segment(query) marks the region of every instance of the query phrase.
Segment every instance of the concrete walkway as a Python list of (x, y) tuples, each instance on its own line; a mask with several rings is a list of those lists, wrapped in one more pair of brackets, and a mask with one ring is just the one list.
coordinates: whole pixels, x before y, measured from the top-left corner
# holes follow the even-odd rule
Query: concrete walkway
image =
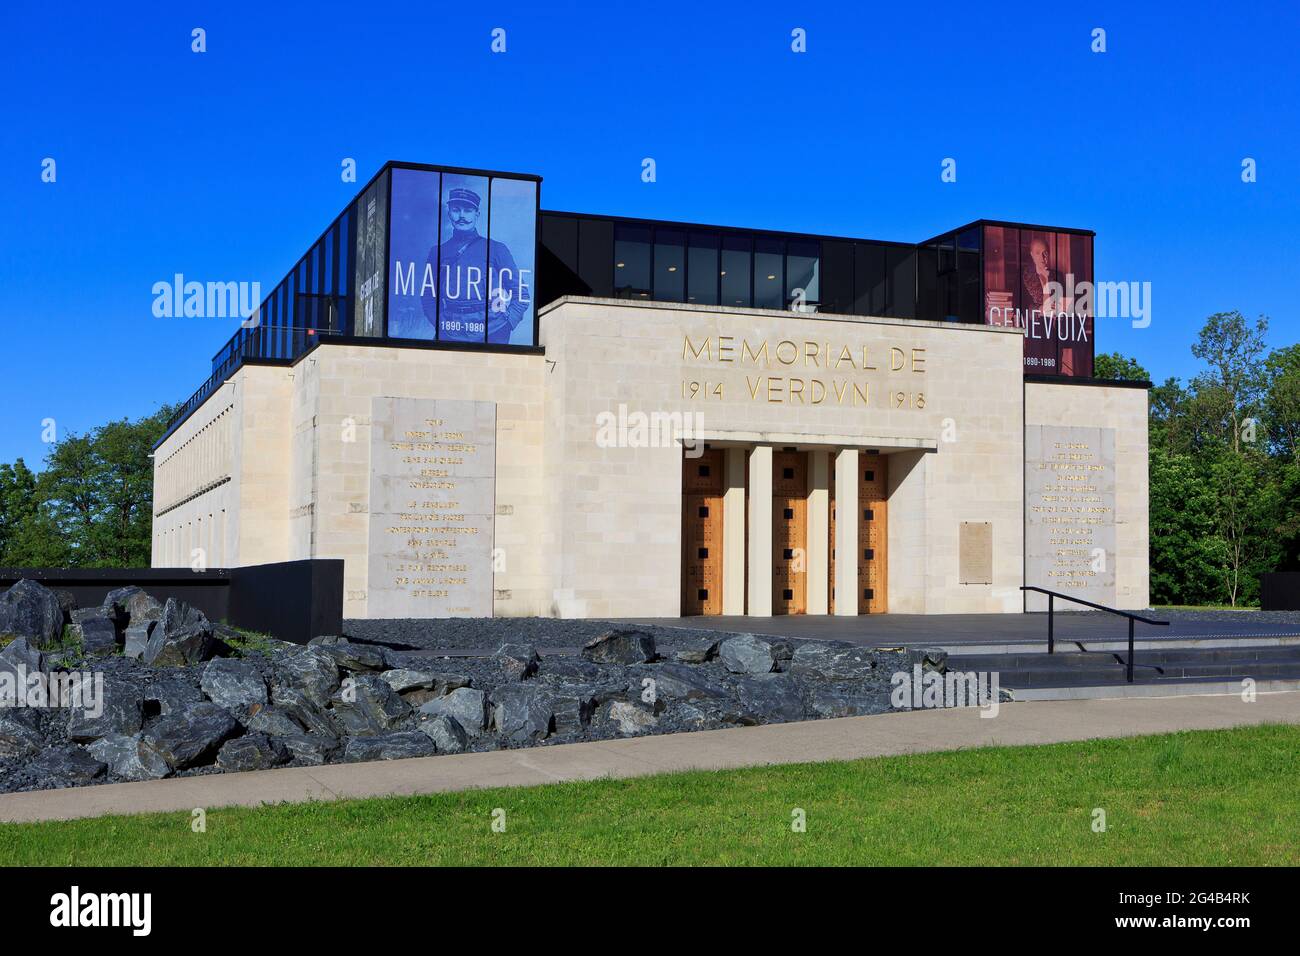
[(294, 768), (0, 795), (0, 821), (18, 822), (233, 806), (255, 806), (270, 803), (432, 793), (484, 787), (526, 786), (565, 781), (631, 777), (664, 772), (836, 760), (992, 746), (1036, 744), (1270, 723), (1300, 724), (1300, 692), (1261, 694), (1255, 703), (1243, 703), (1239, 695), (1097, 700), (1040, 701), (1003, 704), (997, 717), (981, 718), (978, 708), (920, 711), (492, 752), (306, 768)]

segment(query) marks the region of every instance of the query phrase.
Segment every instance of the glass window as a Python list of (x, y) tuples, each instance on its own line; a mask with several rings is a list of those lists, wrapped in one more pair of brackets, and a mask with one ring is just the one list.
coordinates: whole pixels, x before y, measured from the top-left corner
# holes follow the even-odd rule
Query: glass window
[(949, 236), (937, 242), (938, 266), (938, 273), (943, 274), (956, 268), (955, 237)]
[(683, 301), (685, 286), (685, 233), (677, 230), (656, 229), (654, 237), (653, 282), (653, 299), (660, 301)]
[(687, 274), (688, 280), (687, 301), (699, 304), (718, 304), (719, 263), (719, 235), (703, 233), (691, 233), (689, 241), (689, 252)]
[(614, 250), (615, 254), (614, 291), (617, 298), (649, 298), (651, 291), (651, 258), (650, 231), (649, 227), (618, 225), (615, 230)]
[(721, 305), (748, 308), (751, 304), (751, 294), (752, 244), (750, 239), (744, 236), (726, 235), (722, 240), (720, 277), (721, 287)]
[(779, 310), (784, 308), (784, 243), (781, 239), (760, 237), (755, 239), (754, 268), (754, 306), (758, 308)]
[(611, 256), (614, 239), (614, 225), (607, 220), (581, 219), (579, 225), (578, 273), (580, 279), (590, 290), (589, 294), (598, 297), (609, 297), (614, 294), (614, 287), (618, 281), (612, 277), (618, 269), (610, 269), (613, 262)]
[(886, 268), (888, 276), (888, 299), (887, 308), (884, 314), (890, 317), (911, 318), (918, 318), (917, 299), (917, 255), (912, 249), (901, 247), (886, 247)]
[(344, 213), (339, 225), (339, 234), (337, 280), (336, 294), (341, 297), (348, 296), (350, 225), (351, 215), (350, 210)]
[(821, 246), (820, 305), (822, 311), (844, 315), (853, 314), (854, 302), (854, 245), (846, 242), (825, 241)]
[(802, 298), (802, 307), (798, 311), (815, 311), (820, 302), (820, 242), (808, 240), (792, 240), (787, 244), (785, 306), (789, 308), (796, 308)]

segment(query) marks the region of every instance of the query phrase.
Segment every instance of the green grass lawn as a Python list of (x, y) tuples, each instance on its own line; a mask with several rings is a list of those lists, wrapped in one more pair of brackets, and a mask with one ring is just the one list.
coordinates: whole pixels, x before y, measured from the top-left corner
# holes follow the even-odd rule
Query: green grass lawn
[[(998, 748), (887, 758), (435, 795), (209, 811), (206, 832), (192, 833), (188, 812), (0, 827), (0, 864), (80, 865), (667, 864), (897, 864), (1300, 865), (1300, 726), (1265, 726), (1038, 747)], [(792, 809), (806, 810), (806, 833), (791, 832)], [(1105, 809), (1107, 831), (1093, 832), (1093, 808)], [(505, 810), (506, 832), (492, 831), (494, 809)]]

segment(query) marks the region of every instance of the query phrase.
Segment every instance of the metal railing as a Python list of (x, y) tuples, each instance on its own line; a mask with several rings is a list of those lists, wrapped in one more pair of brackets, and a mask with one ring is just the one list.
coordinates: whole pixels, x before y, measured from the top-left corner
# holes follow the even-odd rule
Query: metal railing
[(1148, 618), (1143, 616), (1109, 607), (1061, 593), (1035, 586), (1021, 586), (1019, 590), (1039, 592), (1048, 596), (1048, 654), (1054, 654), (1054, 601), (1057, 597), (1083, 606), (1117, 615), (1128, 619), (1128, 650), (1126, 664), (1126, 675), (1128, 684), (1133, 682), (1134, 666), (1134, 625), (1137, 620), (1149, 625), (1166, 626), (1171, 622)]

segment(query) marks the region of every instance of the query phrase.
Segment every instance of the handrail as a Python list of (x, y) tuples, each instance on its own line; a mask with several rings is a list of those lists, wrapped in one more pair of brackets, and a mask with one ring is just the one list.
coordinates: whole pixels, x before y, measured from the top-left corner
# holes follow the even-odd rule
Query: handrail
[(1048, 654), (1054, 654), (1054, 599), (1058, 597), (1097, 610), (1108, 612), (1128, 619), (1128, 651), (1126, 665), (1127, 682), (1132, 684), (1134, 669), (1134, 621), (1140, 621), (1148, 625), (1167, 626), (1171, 622), (1158, 620), (1077, 598), (1067, 594), (1035, 586), (1021, 586), (1019, 590), (1040, 592), (1048, 596)]

